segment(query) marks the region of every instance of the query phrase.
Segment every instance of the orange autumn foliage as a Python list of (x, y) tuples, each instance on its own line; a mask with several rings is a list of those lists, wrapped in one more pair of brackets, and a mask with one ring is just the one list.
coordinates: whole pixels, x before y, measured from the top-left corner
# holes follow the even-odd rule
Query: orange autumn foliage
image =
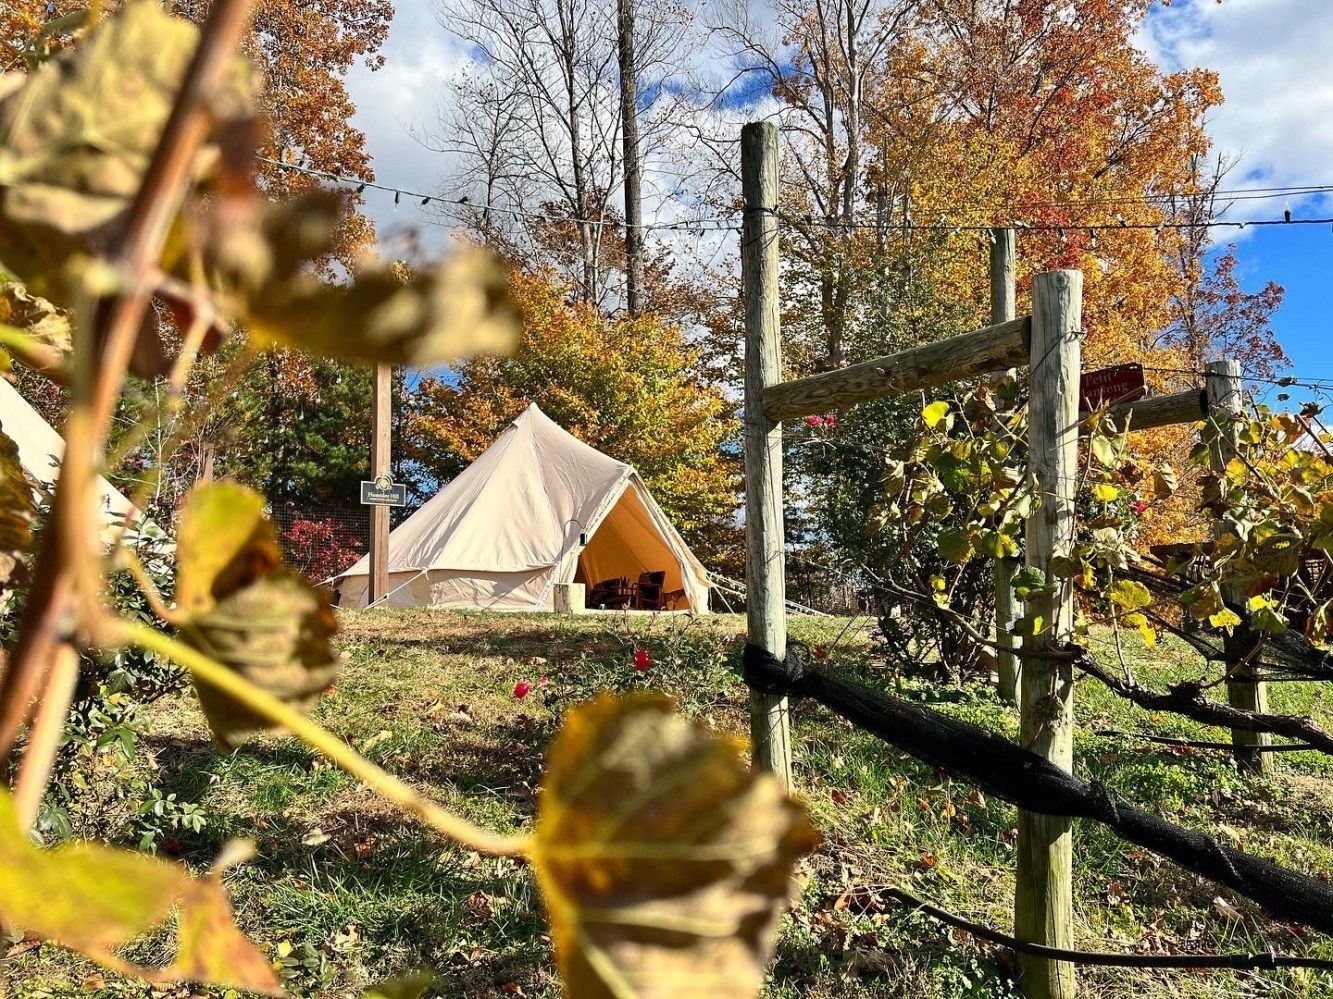
[[(1210, 276), (1203, 265), (1207, 247), (1196, 232), (1172, 228), (1181, 197), (1203, 198), (1212, 179), (1200, 175), (1211, 148), (1204, 117), (1223, 100), (1216, 72), (1202, 68), (1165, 73), (1133, 43), (1151, 0), (939, 0), (927, 5), (889, 4), (880, 18), (820, 17), (822, 10), (794, 9), (786, 26), (797, 68), (773, 90), (789, 104), (795, 121), (783, 200), (790, 222), (785, 248), (792, 277), (783, 318), (790, 364), (798, 371), (824, 369), (986, 324), (989, 315), (988, 226), (1018, 228), (1018, 312), (1024, 314), (1032, 275), (1048, 269), (1079, 268), (1085, 274), (1083, 364), (1088, 370), (1136, 360), (1147, 367), (1150, 393), (1167, 393), (1202, 384), (1200, 365), (1221, 350), (1261, 374), (1285, 360), (1266, 323), (1282, 292), (1274, 286), (1247, 297), (1222, 262)], [(1177, 427), (1135, 435), (1134, 444), (1148, 464), (1168, 460), (1184, 474), (1195, 428)], [(1179, 495), (1146, 517), (1150, 543), (1196, 528), (1188, 475)], [(1224, 287), (1220, 295), (1198, 294), (1210, 280)]]

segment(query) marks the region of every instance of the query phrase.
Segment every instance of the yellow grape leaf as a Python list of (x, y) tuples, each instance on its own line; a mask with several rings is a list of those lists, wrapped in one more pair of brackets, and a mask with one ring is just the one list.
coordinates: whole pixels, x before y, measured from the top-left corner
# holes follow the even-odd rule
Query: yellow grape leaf
[(16, 443), (4, 432), (0, 430), (0, 592), (4, 591), (22, 568), (20, 557), (31, 545), (31, 525), (36, 508), (33, 490), (23, 470)]
[(1230, 609), (1223, 607), (1222, 609), (1208, 616), (1208, 621), (1213, 627), (1224, 628), (1229, 628), (1241, 624), (1241, 618)]
[[(158, 3), (128, 2), (87, 32), (79, 44), (38, 67), (0, 105), (0, 258), (37, 292), (55, 298), (64, 260), (72, 253), (98, 250), (122, 223), (157, 145), (176, 93), (198, 43), (199, 30), (188, 20), (171, 16)], [(219, 131), (250, 121), (256, 83), (248, 62), (237, 57), (224, 85), (207, 95)], [(203, 156), (201, 165), (217, 157)]]
[(1179, 484), (1176, 474), (1170, 465), (1164, 463), (1152, 472), (1152, 490), (1160, 497), (1171, 496), (1177, 489)]
[(733, 746), (675, 713), (669, 700), (656, 694), (619, 698), (604, 694), (570, 711), (550, 751), (531, 855), (550, 918), (558, 966), (568, 994), (583, 999), (643, 997), (753, 997), (761, 986), (779, 918), (792, 893), (791, 872), (796, 861), (814, 847), (817, 838), (803, 807), (786, 796), (771, 775), (749, 769)]
[(1131, 580), (1121, 579), (1115, 579), (1111, 585), (1109, 595), (1114, 604), (1125, 611), (1135, 611), (1148, 606), (1152, 603), (1151, 593), (1143, 583)]
[(182, 511), (177, 546), (177, 604), (182, 613), (191, 615), (208, 611), (220, 599), (269, 572), (279, 564), (281, 557), (274, 528), (264, 515), (266, 500), (255, 491), (229, 480), (196, 487), (190, 494)]
[[(178, 977), (281, 995), (281, 990), (269, 964), (235, 926), (217, 875), (195, 880), (186, 868), (148, 855), (93, 843), (77, 842), (46, 851), (35, 847), (21, 828), (9, 794), (0, 787), (0, 923), (76, 950), (108, 967), (143, 978), (155, 980)], [(146, 969), (129, 964), (115, 954), (116, 949), (166, 920), (177, 906), (180, 910), (180, 955), (169, 969)], [(201, 949), (210, 952), (205, 959), (195, 953)]]
[(244, 936), (234, 922), (219, 869), (207, 876), (192, 881), (190, 892), (181, 907), (178, 925), (178, 950), (176, 960), (162, 973), (167, 977), (190, 981), (238, 985), (244, 983), (249, 988), (274, 994), (282, 994), (269, 960)]
[(950, 406), (948, 402), (941, 400), (936, 400), (924, 407), (921, 414), (926, 426), (931, 429), (935, 429), (945, 422), (949, 416)]
[[(212, 610), (192, 615), (180, 624), (181, 639), (283, 701), (307, 712), (336, 678), (339, 662), (331, 642), (338, 628), (327, 591), (317, 588), (291, 569), (279, 568), (217, 601)], [(270, 728), (266, 720), (208, 685), (195, 685), (205, 715), (219, 743), (230, 748), (247, 735)]]
[[(299, 710), (309, 710), (336, 677), (339, 661), (330, 643), (338, 628), (327, 593), (311, 585), (297, 573), (279, 566), (280, 556), (273, 527), (263, 514), (264, 500), (256, 492), (235, 483), (221, 482), (194, 489), (183, 511), (178, 542), (178, 623), (182, 640)], [(196, 683), (201, 706), (218, 742), (230, 748), (246, 735), (269, 728), (266, 720), (210, 686)]]
[(1120, 490), (1113, 485), (1106, 483), (1099, 483), (1093, 486), (1092, 491), (1094, 497), (1103, 502), (1110, 502), (1116, 499), (1120, 495)]

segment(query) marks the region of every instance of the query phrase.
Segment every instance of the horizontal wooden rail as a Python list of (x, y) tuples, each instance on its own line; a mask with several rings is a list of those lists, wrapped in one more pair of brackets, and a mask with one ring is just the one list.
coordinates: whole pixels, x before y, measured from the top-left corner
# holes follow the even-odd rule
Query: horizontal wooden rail
[(1208, 411), (1207, 391), (1199, 389), (1166, 396), (1148, 398), (1116, 404), (1108, 408), (1107, 414), (1119, 429), (1128, 426), (1130, 431), (1135, 431), (1180, 424), (1194, 423), (1207, 417)]
[(771, 386), (762, 393), (765, 416), (774, 421), (792, 419), (890, 395), (912, 392), (963, 378), (983, 375), (1029, 363), (1030, 317), (1024, 317), (895, 354)]

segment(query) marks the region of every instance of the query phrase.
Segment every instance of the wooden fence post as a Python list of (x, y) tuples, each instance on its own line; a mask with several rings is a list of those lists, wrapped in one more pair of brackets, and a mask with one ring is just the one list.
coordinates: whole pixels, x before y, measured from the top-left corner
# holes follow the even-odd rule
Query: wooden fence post
[[(1040, 505), (1026, 524), (1026, 565), (1041, 569), (1054, 586), (1051, 592), (1030, 604), (1027, 611), (1042, 618), (1040, 633), (1023, 637), (1023, 649), (1045, 650), (1073, 641), (1073, 593), (1070, 579), (1056, 579), (1050, 571), (1051, 557), (1069, 554), (1074, 538), (1079, 416), (1078, 412), (1081, 351), (1082, 273), (1073, 269), (1041, 273), (1034, 278), (1030, 373), (1028, 468)], [(1063, 949), (1072, 947), (1072, 819), (1019, 811), (1014, 931), (1020, 939)], [(1020, 742), (1068, 772), (1073, 765), (1073, 676), (1071, 663), (1021, 656)], [(1076, 982), (1073, 964), (1020, 955), (1021, 987), (1028, 999), (1071, 999)]]
[[(1000, 557), (995, 560), (995, 623), (997, 648), (996, 655), (999, 694), (1002, 699), (1013, 706), (1019, 703), (1019, 664), (1013, 650), (1016, 644), (1013, 632), (1014, 623), (1019, 615), (1013, 595), (1012, 580), (1019, 563), (1015, 558)], [(1016, 319), (1016, 251), (1014, 230), (1006, 228), (991, 229), (990, 278), (991, 326)]]
[[(1222, 471), (1238, 451), (1238, 428), (1234, 422), (1242, 410), (1243, 390), (1240, 364), (1233, 359), (1208, 362), (1205, 369), (1211, 426), (1205, 432), (1212, 470)], [(1271, 735), (1232, 729), (1232, 742), (1238, 769), (1254, 774), (1266, 773), (1271, 769), (1272, 754), (1253, 748), (1271, 745)], [(1227, 682), (1228, 701), (1231, 706), (1253, 712), (1267, 712), (1267, 685), (1252, 679), (1254, 672), (1249, 666), (1237, 670), (1235, 682)], [(1227, 669), (1243, 661), (1253, 646), (1255, 637), (1251, 629), (1239, 625), (1223, 638)], [(1223, 589), (1224, 601), (1243, 607), (1247, 598), (1244, 587), (1228, 586)]]
[[(781, 381), (779, 310), (778, 195), (778, 128), (773, 122), (754, 122), (743, 126), (741, 137), (741, 165), (744, 214), (741, 242), (746, 337), (745, 350), (746, 581), (748, 641), (780, 657), (786, 653), (782, 427), (764, 413), (764, 389)], [(751, 691), (751, 737), (754, 766), (772, 771), (786, 791), (791, 785), (790, 727), (786, 699)]]
[[(392, 366), (378, 363), (374, 370), (371, 441), (371, 479), (391, 470), (391, 436)], [(373, 505), (370, 512), (369, 566), (370, 570), (368, 603), (372, 604), (387, 595), (389, 587), (388, 553), (389, 519), (389, 507), (381, 505)]]

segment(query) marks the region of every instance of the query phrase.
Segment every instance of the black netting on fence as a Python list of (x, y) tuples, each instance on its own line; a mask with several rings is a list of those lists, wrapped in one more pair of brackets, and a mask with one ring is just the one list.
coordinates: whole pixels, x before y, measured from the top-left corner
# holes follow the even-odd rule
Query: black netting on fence
[(1091, 819), (1104, 823), (1120, 836), (1263, 905), (1273, 915), (1333, 933), (1333, 887), (1320, 880), (1268, 861), (1225, 847), (1209, 836), (1173, 825), (1130, 804), (1100, 784), (1084, 782), (1041, 757), (985, 729), (809, 666), (803, 649), (793, 643), (784, 661), (748, 643), (744, 655), (744, 678), (752, 688), (769, 693), (812, 698), (864, 730), (947, 773), (1031, 813)]
[(272, 519), (279, 535), (279, 542), (285, 561), (313, 581), (321, 582), (346, 570), (368, 551), (371, 507), (365, 506), (341, 508), (280, 506), (274, 505)]

